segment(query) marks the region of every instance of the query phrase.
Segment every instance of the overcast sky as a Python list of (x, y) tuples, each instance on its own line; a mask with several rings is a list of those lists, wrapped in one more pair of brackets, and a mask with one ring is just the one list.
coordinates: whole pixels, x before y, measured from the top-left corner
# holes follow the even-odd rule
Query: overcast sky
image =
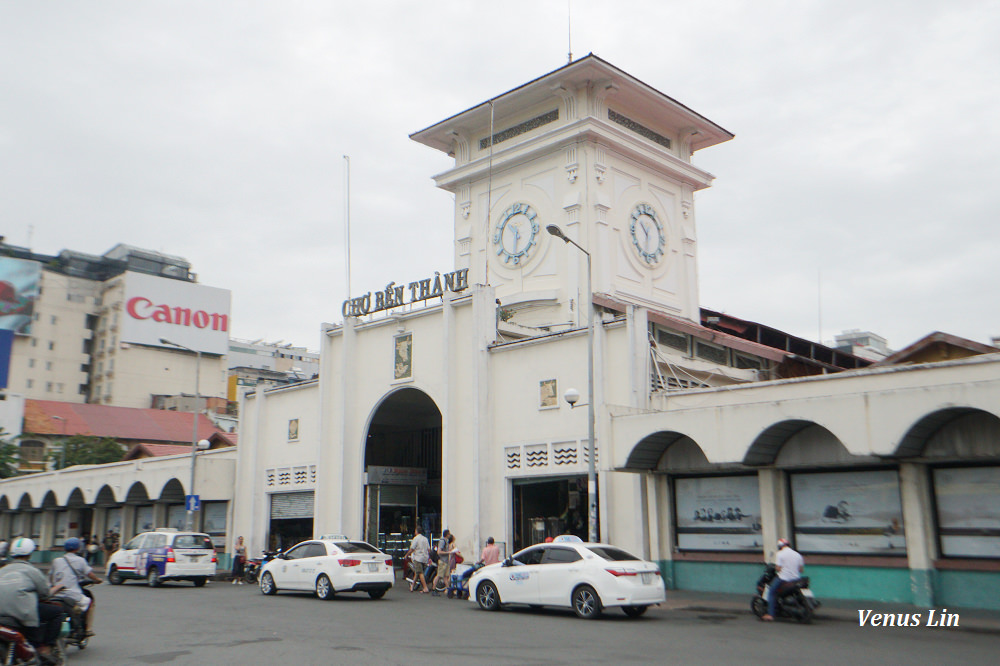
[[(567, 0), (341, 2), (337, 1), (51, 2), (13, 0), (0, 3), (0, 232), (9, 242), (52, 255), (66, 248), (99, 255), (121, 242), (185, 257), (204, 284), (233, 290), (233, 336), (318, 348), (320, 322), (338, 322), (346, 288), (344, 260), (344, 154), (351, 157), (352, 289), (355, 295), (453, 268), (453, 199), (430, 180), (452, 163), (445, 155), (409, 140), (408, 135), (567, 63)], [(714, 187), (696, 195), (702, 305), (823, 342), (851, 327), (874, 331), (898, 349), (937, 329), (986, 343), (1000, 330), (1000, 2), (954, 0), (881, 0), (704, 2), (571, 0), (573, 58), (592, 52), (736, 134), (735, 140), (695, 153), (695, 163), (717, 176)]]

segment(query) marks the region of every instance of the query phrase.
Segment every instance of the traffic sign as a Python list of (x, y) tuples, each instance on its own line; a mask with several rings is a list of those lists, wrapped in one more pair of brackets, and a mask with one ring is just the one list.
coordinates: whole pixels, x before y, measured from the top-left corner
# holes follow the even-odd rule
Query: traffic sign
[(186, 495), (186, 500), (185, 505), (187, 511), (200, 511), (200, 495)]

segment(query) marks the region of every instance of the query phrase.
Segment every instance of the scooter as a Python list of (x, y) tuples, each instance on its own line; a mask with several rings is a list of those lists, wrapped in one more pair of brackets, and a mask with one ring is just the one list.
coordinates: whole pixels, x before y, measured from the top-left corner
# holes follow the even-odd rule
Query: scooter
[(244, 564), (244, 581), (248, 584), (256, 584), (262, 567), (265, 564), (276, 557), (282, 551), (263, 551), (263, 557), (250, 559)]
[[(90, 635), (86, 626), (86, 613), (80, 611), (73, 605), (60, 599), (61, 604), (67, 614), (68, 632), (62, 637), (63, 647), (74, 646), (82, 651), (89, 645)], [(88, 588), (96, 582), (86, 579), (79, 583), (83, 594), (91, 599), (91, 603), (95, 603), (93, 594)]]
[[(776, 616), (794, 619), (801, 623), (811, 623), (814, 611), (820, 604), (809, 588), (809, 577), (803, 577), (793, 582), (785, 584), (779, 595), (776, 611)], [(767, 563), (764, 573), (757, 583), (757, 594), (751, 599), (751, 610), (759, 619), (768, 613), (768, 597), (771, 585), (781, 585), (782, 581), (777, 578), (776, 565)]]
[(39, 664), (39, 658), (34, 648), (18, 630), (5, 626), (0, 626), (0, 663), (4, 666), (26, 666)]

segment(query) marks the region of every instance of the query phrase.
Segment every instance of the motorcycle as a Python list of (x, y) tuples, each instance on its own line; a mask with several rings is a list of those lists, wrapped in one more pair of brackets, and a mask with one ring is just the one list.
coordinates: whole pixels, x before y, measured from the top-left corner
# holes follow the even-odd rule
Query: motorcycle
[(282, 551), (263, 551), (263, 558), (254, 558), (248, 559), (244, 566), (244, 581), (248, 584), (257, 584), (261, 568), (265, 564), (276, 557)]
[[(74, 646), (83, 651), (89, 644), (90, 635), (86, 626), (86, 612), (82, 612), (72, 603), (65, 599), (57, 598), (67, 616), (65, 628), (61, 637), (62, 647)], [(93, 602), (94, 598), (93, 593), (87, 588), (96, 582), (86, 579), (79, 582), (82, 592), (86, 596)]]
[[(776, 617), (785, 617), (794, 619), (801, 623), (811, 623), (814, 611), (820, 604), (809, 588), (809, 577), (803, 577), (786, 585), (781, 589), (776, 610)], [(767, 563), (764, 573), (757, 583), (757, 594), (751, 599), (751, 610), (759, 619), (768, 613), (768, 597), (771, 585), (781, 585), (782, 581), (777, 578), (776, 565)]]
[(0, 666), (25, 666), (39, 664), (39, 658), (34, 648), (18, 630), (5, 626), (0, 626)]

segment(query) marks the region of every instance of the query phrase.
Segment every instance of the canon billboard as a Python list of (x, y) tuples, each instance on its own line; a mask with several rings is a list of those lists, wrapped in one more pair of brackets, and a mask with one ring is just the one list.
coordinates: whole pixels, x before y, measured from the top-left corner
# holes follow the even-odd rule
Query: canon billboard
[(125, 279), (125, 297), (122, 315), (122, 342), (163, 347), (162, 338), (200, 352), (220, 355), (228, 353), (231, 291), (198, 284), (132, 272), (127, 272)]

